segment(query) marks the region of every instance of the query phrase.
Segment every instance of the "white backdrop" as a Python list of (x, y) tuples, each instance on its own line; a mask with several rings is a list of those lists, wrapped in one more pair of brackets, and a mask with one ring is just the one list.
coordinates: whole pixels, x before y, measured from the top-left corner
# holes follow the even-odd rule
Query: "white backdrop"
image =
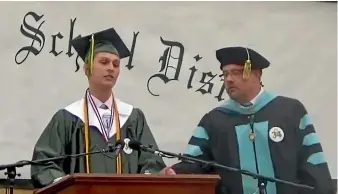
[[(336, 104), (337, 33), (336, 4), (313, 2), (186, 2), (137, 2), (38, 2), (0, 2), (0, 11), (2, 31), (0, 48), (1, 52), (1, 69), (0, 133), (0, 163), (4, 164), (31, 158), (32, 149), (38, 137), (55, 112), (83, 96), (87, 83), (80, 64), (80, 70), (76, 72), (76, 53), (72, 48), (70, 57), (68, 42), (70, 38), (113, 27), (117, 30), (130, 49), (132, 45), (134, 32), (138, 32), (131, 70), (123, 66), (115, 93), (122, 100), (142, 108), (161, 149), (174, 152), (183, 152), (195, 126), (203, 114), (221, 103), (214, 97), (219, 94), (222, 84), (219, 77), (219, 65), (215, 57), (215, 50), (222, 47), (237, 45), (248, 46), (262, 53), (271, 61), (271, 67), (263, 73), (263, 81), (267, 89), (280, 94), (300, 99), (306, 106), (313, 119), (323, 145), (333, 178), (337, 176), (337, 145)], [(169, 65), (176, 67), (181, 64), (178, 80), (165, 83), (159, 78), (153, 78), (150, 82), (150, 91), (160, 96), (151, 95), (147, 87), (147, 82), (150, 77), (159, 72), (163, 60), (159, 60), (166, 48), (172, 47)], [(201, 85), (202, 72), (212, 72), (204, 75), (208, 81), (209, 76), (218, 75), (212, 80), (213, 86), (211, 92), (203, 95), (198, 90)], [(22, 178), (29, 178), (29, 167), (18, 169), (23, 174)], [(174, 79), (175, 69), (169, 69), (167, 74), (170, 79)], [(56, 52), (62, 52), (56, 56), (51, 52), (54, 44)], [(167, 164), (175, 163), (175, 160), (166, 160)], [(195, 72), (189, 84), (191, 72)], [(128, 59), (122, 61), (127, 66)], [(196, 61), (197, 55), (203, 58)], [(203, 89), (208, 90), (208, 84)], [(223, 98), (228, 98), (224, 93)]]

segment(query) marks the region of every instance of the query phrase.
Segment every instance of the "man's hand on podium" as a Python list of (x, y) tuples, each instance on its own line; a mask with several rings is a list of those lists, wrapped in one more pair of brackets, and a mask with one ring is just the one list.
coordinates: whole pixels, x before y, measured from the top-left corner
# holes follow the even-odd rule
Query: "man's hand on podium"
[(159, 172), (159, 174), (168, 175), (176, 175), (175, 171), (170, 167), (167, 167), (163, 169)]

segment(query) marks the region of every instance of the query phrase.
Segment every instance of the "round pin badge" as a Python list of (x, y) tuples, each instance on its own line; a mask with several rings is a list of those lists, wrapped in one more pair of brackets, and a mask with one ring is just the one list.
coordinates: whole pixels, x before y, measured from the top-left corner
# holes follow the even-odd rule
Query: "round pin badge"
[(133, 150), (133, 148), (132, 150), (129, 146), (130, 139), (126, 138), (124, 140), (125, 145), (123, 149), (123, 151), (127, 154), (131, 154)]
[(270, 129), (269, 134), (270, 139), (275, 142), (281, 142), (284, 138), (284, 134), (283, 130), (279, 127), (274, 127)]

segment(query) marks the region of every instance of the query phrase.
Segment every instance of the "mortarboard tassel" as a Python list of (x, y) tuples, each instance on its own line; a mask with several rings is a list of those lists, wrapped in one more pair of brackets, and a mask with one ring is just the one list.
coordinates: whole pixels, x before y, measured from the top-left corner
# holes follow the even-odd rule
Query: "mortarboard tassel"
[(93, 33), (91, 37), (90, 52), (90, 63), (89, 74), (93, 73), (92, 72), (93, 65), (94, 55), (94, 46), (95, 44), (94, 39), (94, 35)]
[[(89, 138), (89, 125), (88, 110), (88, 106), (87, 97), (86, 95), (86, 100), (84, 104), (84, 108), (85, 128), (85, 151), (86, 155), (85, 158), (85, 163), (86, 173), (89, 174), (90, 172), (90, 167), (89, 150), (90, 145)], [(92, 73), (92, 69), (94, 56), (94, 43), (95, 45), (94, 39), (94, 35), (92, 34), (90, 42), (90, 63), (88, 75), (89, 75)]]
[(248, 50), (246, 47), (247, 57), (248, 59), (246, 61), (244, 66), (243, 77), (244, 79), (248, 79), (251, 72), (251, 64), (250, 55)]

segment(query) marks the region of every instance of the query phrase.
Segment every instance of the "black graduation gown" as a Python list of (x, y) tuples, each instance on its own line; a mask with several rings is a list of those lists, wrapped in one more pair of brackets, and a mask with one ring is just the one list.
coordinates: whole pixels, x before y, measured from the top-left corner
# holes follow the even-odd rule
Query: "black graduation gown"
[[(76, 154), (85, 152), (84, 145), (84, 137), (83, 106), (84, 100), (82, 99), (58, 111), (53, 117), (42, 133), (34, 148), (32, 161), (33, 160), (55, 157), (62, 155)], [(144, 115), (141, 110), (121, 101), (116, 99), (118, 109), (121, 128), (121, 139), (127, 138), (131, 139), (135, 139), (146, 145), (153, 145), (157, 149), (157, 144), (147, 123)], [(34, 186), (38, 188), (43, 187), (51, 183), (56, 179), (72, 173), (85, 173), (85, 157), (67, 159), (63, 161), (57, 161), (45, 166), (31, 165), (31, 178)], [(122, 151), (122, 173), (157, 173), (165, 167), (164, 161), (159, 157), (147, 152), (139, 152), (134, 150), (131, 154), (127, 154)], [(108, 144), (115, 145), (115, 135), (111, 134), (108, 142), (100, 131), (100, 124), (91, 106), (88, 106), (88, 110), (90, 139), (90, 151), (97, 151), (108, 148)], [(116, 173), (116, 156), (112, 153), (102, 154), (90, 155), (90, 173)], [(114, 133), (115, 127), (110, 133)]]
[[(232, 167), (239, 168), (271, 177), (298, 183), (306, 184), (317, 188), (316, 192), (312, 192), (308, 190), (299, 190), (294, 187), (283, 184), (268, 183), (266, 189), (266, 194), (333, 194), (333, 187), (331, 177), (323, 152), (321, 145), (316, 134), (315, 129), (305, 108), (300, 101), (285, 97), (280, 96), (264, 91), (258, 98), (256, 103), (250, 107), (243, 107), (231, 99), (221, 106), (214, 109), (203, 116), (188, 144), (186, 154), (200, 159), (214, 161), (220, 164)], [(218, 169), (204, 168), (200, 165), (182, 162), (172, 166), (177, 173), (218, 173), (221, 177), (221, 182), (217, 189), (217, 193), (230, 194), (252, 194), (256, 192), (258, 183), (257, 180), (245, 175)], [(253, 129), (255, 136), (254, 142), (249, 139), (249, 135)]]

